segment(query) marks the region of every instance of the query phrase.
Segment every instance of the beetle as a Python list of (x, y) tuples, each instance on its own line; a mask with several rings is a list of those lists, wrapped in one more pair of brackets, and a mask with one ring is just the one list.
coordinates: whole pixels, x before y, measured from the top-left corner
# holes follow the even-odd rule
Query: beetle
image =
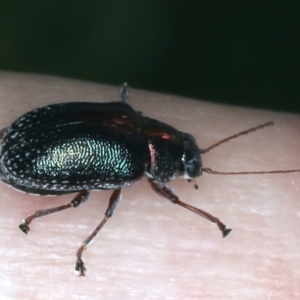
[(37, 108), (21, 116), (8, 127), (1, 130), (0, 135), (1, 140), (0, 157), (0, 177), (1, 181), (19, 190), (34, 194), (47, 195), (59, 195), (73, 193), (77, 193), (73, 199), (65, 205), (38, 211), (28, 216), (18, 227), (26, 234), (30, 231), (29, 225), (34, 219), (73, 207), (77, 207), (87, 200), (91, 190), (113, 190), (104, 218), (94, 230), (83, 242), (76, 254), (76, 262), (75, 269), (81, 276), (85, 275), (86, 269), (82, 259), (83, 252), (93, 240), (107, 221), (112, 215), (121, 198), (123, 188), (134, 183), (145, 176), (156, 193), (172, 202), (181, 206), (203, 217), (216, 224), (225, 238), (231, 230), (217, 218), (202, 210), (181, 201), (166, 183), (177, 177), (181, 177), (194, 182), (194, 187), (198, 188), (194, 180), (204, 172), (212, 174), (256, 174), (288, 172), (298, 172), (299, 170), (256, 172), (218, 172), (202, 166), (201, 155), (229, 140), (273, 124), (268, 122), (229, 137), (205, 149), (200, 149), (192, 135), (179, 131), (167, 124), (145, 116), (140, 112), (135, 111), (130, 105), (125, 102), (129, 95), (129, 86), (125, 83), (121, 88), (120, 96), (122, 101), (109, 103), (83, 102), (75, 102), (54, 104)]

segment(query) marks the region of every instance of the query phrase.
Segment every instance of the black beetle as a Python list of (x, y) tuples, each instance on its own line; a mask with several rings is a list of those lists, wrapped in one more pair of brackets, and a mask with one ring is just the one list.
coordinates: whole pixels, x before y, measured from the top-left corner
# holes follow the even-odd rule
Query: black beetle
[(147, 177), (153, 189), (159, 194), (172, 202), (190, 210), (217, 224), (224, 237), (231, 231), (217, 218), (202, 210), (189, 205), (180, 200), (165, 183), (177, 177), (181, 177), (191, 180), (201, 175), (203, 171), (216, 174), (239, 174), (291, 172), (296, 170), (261, 172), (251, 172), (227, 173), (214, 171), (207, 168), (203, 168), (200, 155), (229, 140), (272, 124), (269, 122), (225, 139), (202, 151), (197, 145), (194, 138), (189, 134), (181, 132), (170, 126), (157, 120), (146, 117), (124, 102), (129, 94), (129, 87), (125, 83), (121, 89), (121, 96), (122, 102), (100, 103), (73, 102), (50, 105), (35, 109), (18, 118), (10, 127), (3, 129), (0, 133), (2, 138), (0, 154), (0, 177), (3, 182), (25, 192), (43, 195), (58, 195), (77, 192), (75, 198), (68, 204), (49, 209), (37, 211), (25, 219), (19, 227), (24, 233), (28, 233), (30, 224), (33, 219), (69, 208), (78, 206), (87, 200), (90, 190), (97, 189), (107, 189), (114, 190), (109, 200), (109, 204), (103, 220), (85, 240), (77, 252), (76, 272), (84, 276), (85, 268), (82, 258), (82, 254), (112, 214), (121, 198), (122, 188), (135, 182), (143, 176)]

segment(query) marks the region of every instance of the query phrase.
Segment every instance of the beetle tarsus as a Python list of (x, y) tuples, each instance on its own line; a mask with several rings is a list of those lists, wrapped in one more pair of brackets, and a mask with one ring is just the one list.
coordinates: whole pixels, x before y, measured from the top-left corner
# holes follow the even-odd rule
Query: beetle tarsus
[(227, 228), (223, 230), (222, 233), (223, 233), (223, 237), (225, 237), (233, 230), (231, 229)]
[(86, 269), (83, 262), (81, 258), (79, 257), (77, 260), (75, 268), (76, 274), (77, 272), (79, 276), (85, 276), (85, 273)]
[(20, 230), (26, 234), (28, 234), (28, 233), (30, 229), (31, 228), (27, 225), (29, 224), (23, 223), (22, 222), (19, 226)]
[(226, 225), (221, 222), (217, 219), (216, 218), (216, 222), (219, 229), (221, 230), (223, 237), (225, 237), (230, 233), (232, 229), (226, 227)]
[(227, 236), (232, 230), (233, 229), (227, 228), (226, 227), (224, 224), (225, 228), (223, 229), (221, 229), (222, 234), (223, 238)]

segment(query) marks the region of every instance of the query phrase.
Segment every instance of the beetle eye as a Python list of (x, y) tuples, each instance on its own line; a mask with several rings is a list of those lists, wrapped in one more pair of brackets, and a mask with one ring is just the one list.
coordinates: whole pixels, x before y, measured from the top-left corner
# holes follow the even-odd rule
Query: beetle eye
[(184, 144), (184, 148), (185, 150), (183, 158), (184, 171), (185, 175), (186, 176), (190, 178), (194, 178), (201, 175), (201, 169), (202, 165), (200, 155), (200, 151), (195, 141), (194, 137), (189, 134), (183, 134)]
[(196, 177), (200, 175), (200, 167), (201, 167), (199, 162), (195, 160), (192, 161), (187, 164), (187, 168), (186, 169), (188, 174), (190, 178), (192, 178)]
[(187, 170), (189, 174), (191, 173), (194, 173), (195, 171), (195, 167), (194, 163), (190, 163), (189, 165), (188, 163)]

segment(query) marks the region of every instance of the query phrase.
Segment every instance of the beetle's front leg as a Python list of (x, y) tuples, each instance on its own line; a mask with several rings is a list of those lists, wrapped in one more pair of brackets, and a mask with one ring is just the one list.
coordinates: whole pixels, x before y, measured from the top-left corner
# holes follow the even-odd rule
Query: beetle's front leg
[(83, 242), (81, 247), (78, 250), (76, 254), (77, 258), (76, 266), (75, 267), (75, 271), (79, 273), (79, 276), (84, 276), (85, 274), (86, 269), (84, 265), (83, 261), (81, 257), (83, 252), (92, 242), (102, 228), (110, 217), (112, 216), (115, 209), (121, 199), (121, 189), (116, 189), (112, 194), (109, 200), (109, 204), (107, 210), (106, 210), (104, 219), (101, 222), (93, 231)]
[(165, 184), (152, 179), (149, 179), (151, 186), (154, 190), (156, 192), (161, 196), (171, 201), (172, 203), (177, 204), (201, 216), (212, 222), (217, 224), (218, 228), (221, 230), (223, 237), (227, 236), (230, 233), (231, 229), (228, 229), (225, 224), (222, 223), (219, 219), (204, 211), (200, 209), (193, 206), (187, 204), (179, 200), (179, 198), (172, 192), (171, 188), (166, 185)]
[(19, 226), (19, 227), (23, 232), (27, 234), (28, 233), (30, 229), (29, 225), (34, 219), (45, 216), (49, 214), (55, 213), (72, 207), (74, 208), (85, 202), (88, 198), (89, 194), (89, 192), (85, 190), (83, 190), (78, 193), (72, 201), (67, 204), (60, 206), (52, 208), (41, 210), (39, 210), (34, 213), (26, 218)]

